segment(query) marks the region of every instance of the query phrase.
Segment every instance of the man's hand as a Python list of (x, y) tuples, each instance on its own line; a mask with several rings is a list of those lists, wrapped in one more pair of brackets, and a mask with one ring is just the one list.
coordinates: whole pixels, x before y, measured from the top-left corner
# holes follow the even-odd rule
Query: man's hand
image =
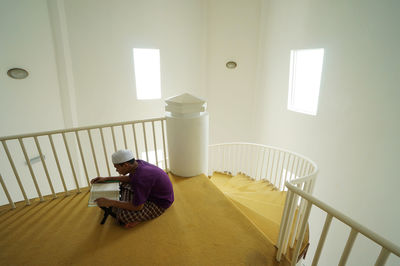
[(93, 179), (90, 181), (91, 184), (96, 183), (101, 183), (106, 181), (107, 180), (103, 177), (97, 177)]
[(108, 207), (112, 206), (113, 201), (106, 198), (99, 198), (95, 200), (95, 201), (99, 207)]

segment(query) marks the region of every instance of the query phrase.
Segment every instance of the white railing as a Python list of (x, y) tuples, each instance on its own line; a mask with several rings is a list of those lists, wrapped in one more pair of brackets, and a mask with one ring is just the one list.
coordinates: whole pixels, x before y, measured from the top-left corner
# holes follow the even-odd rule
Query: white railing
[(278, 148), (259, 144), (237, 142), (239, 143), (226, 143), (209, 145), (209, 169), (208, 174), (211, 175), (214, 171), (226, 173), (234, 175), (241, 173), (246, 175), (256, 180), (265, 180), (273, 184), (275, 188), (282, 191), (285, 190), (284, 183), (288, 181), (298, 180), (299, 185), (308, 183), (305, 188), (307, 192), (312, 192), (314, 182), (317, 172), (317, 167), (315, 163), (303, 156), (293, 152)]
[[(308, 158), (293, 152), (277, 148), (264, 145), (249, 143), (224, 143), (209, 146), (209, 176), (215, 171), (226, 173), (233, 175), (240, 173), (244, 174), (255, 180), (264, 180), (270, 182), (277, 190), (286, 191), (285, 182), (290, 182), (306, 193), (312, 193), (314, 186), (318, 170), (316, 164)], [(281, 223), (277, 245), (278, 249), (278, 262), (281, 258), (281, 255), (286, 253), (288, 246), (293, 247), (296, 240), (300, 244), (302, 243), (299, 225), (302, 224), (306, 213), (305, 203), (297, 201), (293, 198), (287, 197)], [(289, 229), (294, 229), (291, 234)], [(298, 253), (294, 261), (297, 261)]]
[[(340, 212), (293, 185), (288, 182), (286, 184), (288, 191), (287, 198), (294, 200), (297, 196), (301, 197), (301, 201), (304, 201), (306, 206), (306, 210), (304, 218), (301, 224), (300, 237), (300, 242), (304, 236), (304, 235), (312, 205), (316, 206), (327, 213), (324, 226), (322, 230), (317, 248), (313, 258), (312, 265), (317, 265), (324, 245), (329, 228), (333, 218), (335, 218), (339, 220), (350, 227), (351, 229), (349, 236), (343, 251), (338, 265), (345, 265), (349, 256), (358, 233), (359, 233), (370, 239), (381, 247), (381, 251), (375, 263), (376, 266), (386, 265), (385, 264), (390, 254), (392, 253), (400, 257), (400, 247), (382, 237)], [(296, 258), (300, 247), (298, 243), (296, 246), (293, 258)], [(292, 265), (295, 265), (295, 261), (292, 259)]]
[(400, 247), (394, 244), (368, 229), (331, 207), (312, 196), (313, 189), (318, 170), (316, 164), (304, 156), (288, 151), (263, 145), (248, 143), (224, 143), (209, 146), (209, 175), (216, 171), (233, 175), (240, 173), (244, 174), (256, 180), (265, 180), (273, 184), (275, 188), (281, 191), (287, 190), (286, 199), (280, 226), (278, 241), (276, 245), (278, 249), (276, 256), (277, 261), (281, 260), (283, 254), (287, 254), (288, 247), (292, 248), (291, 265), (296, 265), (308, 225), (308, 220), (312, 206), (314, 205), (325, 211), (327, 215), (313, 259), (312, 265), (317, 265), (321, 254), (332, 219), (336, 218), (350, 227), (351, 231), (338, 265), (345, 265), (355, 240), (358, 233), (362, 234), (380, 246), (381, 251), (374, 265), (384, 265), (391, 252), (400, 257)]
[[(56, 193), (63, 191), (67, 194), (73, 190), (79, 193), (81, 188), (90, 186), (89, 177), (112, 175), (113, 166), (109, 159), (112, 153), (119, 149), (131, 149), (138, 159), (144, 159), (168, 170), (165, 124), (165, 118), (158, 118), (154, 119), (141, 120), (74, 128), (5, 137), (0, 138), (3, 149), (0, 149), (0, 184), (11, 207), (15, 209), (15, 203), (21, 200), (25, 200), (26, 204), (30, 206), (30, 199), (37, 198), (43, 201), (43, 195), (52, 195), (56, 199)], [(25, 190), (35, 187), (29, 191)]]

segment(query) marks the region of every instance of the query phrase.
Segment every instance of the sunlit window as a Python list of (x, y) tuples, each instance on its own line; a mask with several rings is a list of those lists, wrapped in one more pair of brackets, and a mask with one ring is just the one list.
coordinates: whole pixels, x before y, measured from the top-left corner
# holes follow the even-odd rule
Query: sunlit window
[(144, 49), (134, 48), (133, 51), (134, 71), (135, 73), (136, 87), (137, 99), (143, 100), (148, 99), (160, 99), (161, 97), (160, 65), (160, 49)]
[(291, 53), (288, 100), (288, 109), (292, 111), (313, 115), (317, 114), (320, 85), (324, 53), (324, 49), (308, 49), (306, 50), (292, 50)]

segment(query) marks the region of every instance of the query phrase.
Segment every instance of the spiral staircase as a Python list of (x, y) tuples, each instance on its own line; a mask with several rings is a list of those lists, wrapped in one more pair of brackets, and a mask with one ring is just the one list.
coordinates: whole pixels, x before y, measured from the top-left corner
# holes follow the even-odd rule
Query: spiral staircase
[[(224, 193), (225, 196), (232, 201), (237, 208), (258, 228), (271, 243), (274, 244), (278, 242), (279, 231), (287, 193), (284, 191), (280, 191), (271, 183), (266, 180), (259, 180), (257, 181), (244, 174), (240, 173), (234, 176), (228, 173), (224, 173), (214, 172), (210, 178), (213, 184)], [(298, 262), (301, 258), (305, 258), (309, 246), (308, 237), (308, 231), (303, 241), (300, 254), (297, 260)], [(289, 248), (286, 259), (289, 260), (293, 254), (293, 250)]]

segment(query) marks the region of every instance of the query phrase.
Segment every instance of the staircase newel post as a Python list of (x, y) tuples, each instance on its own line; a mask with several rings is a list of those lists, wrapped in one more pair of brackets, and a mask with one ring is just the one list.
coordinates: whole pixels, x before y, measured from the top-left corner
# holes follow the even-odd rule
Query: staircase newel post
[(202, 174), (208, 174), (208, 140), (209, 118), (206, 108), (206, 104), (205, 100), (186, 93), (166, 99), (166, 105), (165, 109), (166, 113), (167, 138), (170, 167), (170, 171), (177, 176), (186, 177), (190, 177)]

